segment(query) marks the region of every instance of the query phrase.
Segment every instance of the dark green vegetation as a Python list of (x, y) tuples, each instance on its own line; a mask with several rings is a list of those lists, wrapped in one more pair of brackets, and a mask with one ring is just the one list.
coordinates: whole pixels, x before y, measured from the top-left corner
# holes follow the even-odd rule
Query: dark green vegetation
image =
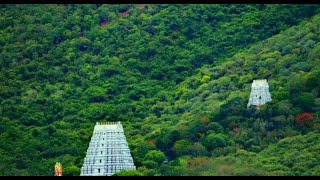
[[(115, 175), (320, 175), (319, 139), (320, 95), (320, 23), (320, 5), (155, 5), (0, 5), (0, 175), (53, 175), (55, 161), (63, 164), (63, 175), (79, 175), (92, 132), (96, 121), (122, 121), (135, 164), (138, 168), (137, 172), (125, 171)], [(273, 101), (257, 110), (253, 107), (246, 109), (252, 79), (268, 79)]]

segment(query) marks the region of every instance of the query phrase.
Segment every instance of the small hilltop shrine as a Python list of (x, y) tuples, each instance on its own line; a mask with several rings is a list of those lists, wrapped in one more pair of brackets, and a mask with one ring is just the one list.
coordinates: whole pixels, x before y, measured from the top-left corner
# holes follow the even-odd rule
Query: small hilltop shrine
[(269, 87), (268, 83), (266, 79), (261, 79), (263, 80), (253, 80), (253, 82), (251, 88), (251, 92), (248, 104), (247, 105), (248, 108), (251, 105), (255, 105), (258, 110), (260, 106), (267, 103), (268, 102), (272, 101), (270, 92), (269, 91)]
[(83, 167), (82, 165), (80, 176), (110, 176), (114, 174), (123, 170), (137, 170), (133, 162), (133, 159), (130, 153), (130, 150), (124, 134), (123, 128), (120, 122), (97, 122), (94, 128), (93, 135), (90, 142), (84, 162)]

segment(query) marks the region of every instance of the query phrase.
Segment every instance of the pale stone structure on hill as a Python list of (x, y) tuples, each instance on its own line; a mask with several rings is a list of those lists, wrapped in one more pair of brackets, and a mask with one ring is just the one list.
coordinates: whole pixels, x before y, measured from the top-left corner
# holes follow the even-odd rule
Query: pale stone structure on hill
[(123, 128), (120, 122), (109, 122), (107, 123), (96, 123), (87, 152), (81, 171), (80, 176), (110, 176), (117, 172), (124, 170), (137, 170), (133, 162), (133, 159), (130, 153), (130, 150), (124, 134)]
[(258, 107), (262, 105), (267, 103), (268, 102), (272, 101), (270, 92), (269, 91), (269, 87), (268, 83), (266, 79), (262, 79), (264, 80), (253, 80), (253, 82), (251, 88), (251, 92), (248, 104), (247, 105), (248, 108), (250, 105), (254, 105)]

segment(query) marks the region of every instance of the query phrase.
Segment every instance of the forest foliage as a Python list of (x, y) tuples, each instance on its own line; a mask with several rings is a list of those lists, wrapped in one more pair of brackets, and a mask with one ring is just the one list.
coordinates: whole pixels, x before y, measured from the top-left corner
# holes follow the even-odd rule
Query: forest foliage
[[(316, 4), (149, 4), (84, 4), (78, 5), (36, 4), (1, 5), (0, 12), (0, 175), (29, 176), (53, 175), (55, 161), (63, 164), (63, 175), (70, 176), (79, 175), (96, 121), (121, 121), (123, 126), (137, 171), (124, 171), (114, 175), (148, 176), (168, 175), (320, 175), (319, 139), (320, 91), (320, 6)], [(258, 109), (246, 106), (249, 98), (251, 84), (254, 79), (268, 79), (272, 101)]]

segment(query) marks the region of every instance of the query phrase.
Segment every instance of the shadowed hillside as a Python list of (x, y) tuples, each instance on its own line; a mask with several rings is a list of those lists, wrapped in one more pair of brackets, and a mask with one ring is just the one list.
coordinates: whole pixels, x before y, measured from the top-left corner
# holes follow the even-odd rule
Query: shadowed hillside
[[(222, 175), (319, 175), (319, 158), (316, 153), (319, 131), (319, 90), (320, 65), (319, 5), (208, 4), (170, 4), (152, 5), (126, 4), (38, 5), (1, 5), (0, 10), (0, 175), (48, 175), (52, 175), (55, 162), (63, 164), (63, 175), (78, 176), (96, 121), (121, 121), (137, 168), (137, 172), (124, 172), (118, 175)], [(253, 79), (268, 79), (272, 101), (258, 109), (246, 107)]]

